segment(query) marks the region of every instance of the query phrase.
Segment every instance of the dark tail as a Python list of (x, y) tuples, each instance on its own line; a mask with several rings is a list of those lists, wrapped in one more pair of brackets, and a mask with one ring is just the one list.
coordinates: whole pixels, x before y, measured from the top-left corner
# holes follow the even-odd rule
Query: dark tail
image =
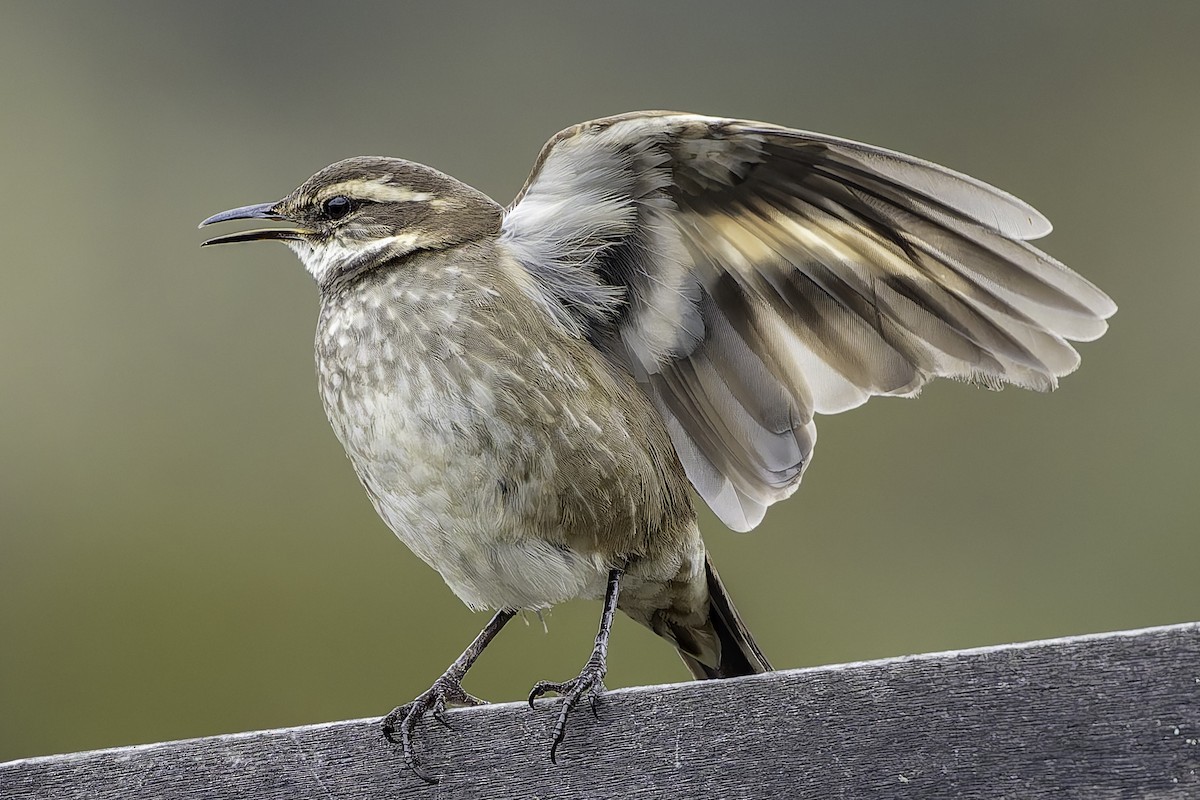
[(706, 555), (706, 570), (709, 598), (709, 622), (720, 644), (720, 654), (715, 665), (706, 664), (680, 650), (681, 657), (696, 679), (721, 679), (769, 672), (772, 668), (758, 647), (749, 631), (740, 617), (711, 562)]

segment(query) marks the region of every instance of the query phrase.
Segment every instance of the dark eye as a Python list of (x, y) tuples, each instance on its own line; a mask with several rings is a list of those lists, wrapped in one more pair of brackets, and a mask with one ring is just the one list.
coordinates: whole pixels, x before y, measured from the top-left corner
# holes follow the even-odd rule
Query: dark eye
[(325, 200), (322, 204), (322, 212), (329, 220), (337, 220), (344, 217), (353, 210), (353, 203), (348, 197), (339, 195)]

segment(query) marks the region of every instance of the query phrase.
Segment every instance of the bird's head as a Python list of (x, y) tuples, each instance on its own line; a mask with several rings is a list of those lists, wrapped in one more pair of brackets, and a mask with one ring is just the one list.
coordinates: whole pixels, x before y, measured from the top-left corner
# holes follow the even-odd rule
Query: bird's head
[(203, 220), (201, 226), (233, 220), (266, 219), (288, 223), (287, 227), (263, 228), (225, 235), (205, 241), (204, 245), (263, 240), (281, 240), (296, 253), (318, 284), (324, 288), (350, 275), (358, 274), (422, 250), (440, 250), (499, 233), (503, 209), (484, 194), (432, 168), (406, 160), (380, 157), (355, 157), (325, 167), (280, 201), (230, 209)]

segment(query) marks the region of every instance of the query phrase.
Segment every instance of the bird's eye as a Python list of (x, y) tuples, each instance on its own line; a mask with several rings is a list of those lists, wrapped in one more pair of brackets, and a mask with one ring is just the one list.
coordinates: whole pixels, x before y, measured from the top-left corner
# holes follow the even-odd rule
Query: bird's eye
[(353, 210), (353, 203), (348, 197), (339, 195), (330, 198), (324, 201), (321, 206), (323, 214), (330, 220), (337, 220), (344, 217)]

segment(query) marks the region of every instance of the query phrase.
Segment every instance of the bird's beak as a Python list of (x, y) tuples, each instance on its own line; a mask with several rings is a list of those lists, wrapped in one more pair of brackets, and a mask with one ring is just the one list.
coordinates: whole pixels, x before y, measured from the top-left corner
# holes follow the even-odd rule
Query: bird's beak
[[(296, 240), (311, 232), (301, 228), (277, 228), (273, 229), (258, 229), (229, 234), (204, 241), (201, 246), (228, 243), (262, 240)], [(231, 209), (214, 215), (201, 222), (199, 227), (226, 221), (246, 219), (266, 219), (287, 221), (277, 210), (278, 203), (264, 203)]]

